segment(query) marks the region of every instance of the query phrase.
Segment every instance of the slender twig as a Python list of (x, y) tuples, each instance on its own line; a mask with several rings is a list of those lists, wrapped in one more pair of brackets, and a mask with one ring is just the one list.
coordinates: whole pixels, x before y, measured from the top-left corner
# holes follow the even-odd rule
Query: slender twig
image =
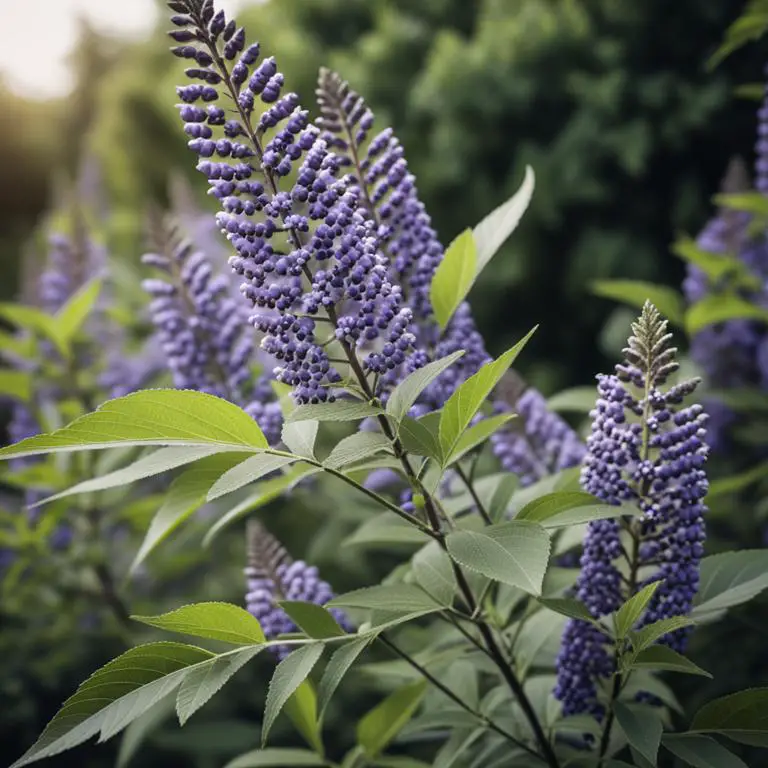
[(493, 521), (484, 506), (478, 495), (475, 487), (470, 476), (468, 476), (462, 467), (457, 463), (454, 469), (466, 487), (479, 513), (486, 525), (492, 525)]
[(114, 616), (123, 627), (131, 628), (130, 611), (118, 592), (111, 571), (106, 563), (99, 563), (94, 566), (93, 569), (99, 584), (101, 595), (105, 603), (111, 610)]
[(542, 756), (519, 739), (501, 727), (487, 716), (477, 711), (470, 706), (457, 694), (442, 682), (425, 667), (404, 651), (392, 641), (380, 634), (378, 639), (394, 653), (405, 661), (416, 670), (435, 687), (461, 708), (484, 724), (488, 728), (494, 731), (531, 755), (543, 761)]

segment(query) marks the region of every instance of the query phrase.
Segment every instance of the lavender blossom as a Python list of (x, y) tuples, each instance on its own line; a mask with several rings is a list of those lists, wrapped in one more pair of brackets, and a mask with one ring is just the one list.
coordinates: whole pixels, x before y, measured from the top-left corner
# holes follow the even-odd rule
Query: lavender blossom
[[(281, 543), (256, 520), (252, 519), (248, 522), (246, 534), (247, 540), (247, 565), (245, 572), (247, 581), (246, 608), (260, 623), (267, 639), (271, 640), (281, 635), (298, 631), (297, 627), (277, 603), (284, 600), (310, 602), (323, 606), (334, 596), (329, 584), (320, 578), (317, 567), (307, 565), (304, 561), (293, 561)], [(352, 631), (351, 625), (343, 613), (337, 609), (330, 609), (331, 614), (344, 629)], [(289, 646), (276, 646), (274, 651), (281, 660), (292, 650)]]
[(155, 221), (152, 227), (155, 252), (144, 255), (143, 261), (160, 271), (164, 277), (144, 280), (143, 287), (151, 297), (150, 314), (174, 381), (175, 386), (209, 393), (229, 400), (244, 407), (260, 423), (268, 439), (273, 443), (279, 440), (281, 424), (279, 405), (275, 401), (267, 381), (254, 381), (250, 366), (254, 356), (255, 336), (248, 323), (244, 306), (231, 296), (227, 280), (223, 275), (215, 275), (205, 254), (192, 248), (192, 244), (181, 237), (173, 224)]
[[(665, 322), (648, 302), (638, 322), (634, 324), (623, 364), (616, 365), (616, 375), (598, 376), (598, 397), (582, 473), (582, 487), (608, 504), (636, 504), (642, 513), (638, 522), (609, 520), (590, 523), (585, 540), (576, 594), (596, 619), (611, 613), (640, 588), (655, 581), (662, 581), (640, 622), (641, 626), (669, 617), (689, 614), (697, 587), (705, 534), (703, 518), (707, 481), (703, 467), (709, 450), (704, 440), (706, 417), (700, 405), (683, 406), (683, 400), (695, 390), (698, 380), (685, 381), (662, 390), (667, 378), (676, 370), (675, 349), (670, 347)], [(597, 699), (597, 683), (613, 673), (615, 662), (610, 654), (607, 637), (588, 623), (573, 619), (566, 627), (558, 660), (558, 683), (554, 694), (563, 702), (564, 714), (587, 712), (601, 717), (602, 706)], [(682, 652), (688, 634), (683, 630), (667, 635), (660, 641)], [(629, 552), (622, 530), (637, 544)], [(651, 571), (643, 581), (637, 576), (641, 568)], [(624, 572), (624, 560), (631, 565)]]
[[(504, 470), (517, 475), (523, 488), (547, 476), (571, 467), (579, 466), (585, 456), (586, 448), (576, 432), (558, 415), (548, 410), (544, 397), (535, 388), (526, 388), (521, 395), (513, 394), (513, 405), (499, 398), (494, 406), (497, 413), (510, 413), (516, 410), (518, 418), (514, 419), (507, 428), (495, 433), (491, 438), (492, 447)], [(520, 380), (514, 390), (519, 390), (523, 384)], [(518, 378), (510, 374), (507, 380)]]
[[(373, 222), (366, 214), (348, 180), (339, 178), (340, 163), (310, 121), (294, 93), (283, 94), (283, 79), (273, 58), (261, 58), (258, 43), (246, 47), (245, 32), (214, 9), (212, 0), (181, 0), (169, 4), (175, 10), (184, 9), (171, 19), (178, 28), (169, 34), (181, 44), (172, 50), (177, 56), (193, 60), (196, 65), (186, 70), (188, 77), (201, 82), (179, 88), (180, 110), (191, 149), (201, 158), (197, 168), (208, 177), (211, 194), (222, 202), (218, 222), (237, 252), (230, 264), (243, 279), (242, 291), (256, 309), (252, 322), (265, 335), (261, 346), (281, 363), (275, 370), (276, 378), (292, 387), (299, 403), (326, 401), (334, 396), (328, 390), (342, 378), (325, 346), (335, 340), (354, 375), (383, 374), (403, 364), (413, 345), (410, 310), (402, 307), (402, 290), (392, 282)], [(236, 106), (233, 118), (215, 103), (219, 97), (218, 85)], [(296, 168), (295, 182), (289, 186), (284, 179)], [(329, 334), (319, 333), (328, 323)], [(261, 115), (255, 109), (261, 101)]]

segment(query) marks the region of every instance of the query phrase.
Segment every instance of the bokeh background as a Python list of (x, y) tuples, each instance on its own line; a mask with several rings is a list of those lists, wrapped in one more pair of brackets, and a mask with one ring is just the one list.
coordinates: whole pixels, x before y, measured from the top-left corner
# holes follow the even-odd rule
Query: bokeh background
[[(739, 0), (394, 0), (230, 0), (224, 3), (279, 62), (289, 87), (310, 103), (319, 66), (335, 67), (369, 101), (381, 125), (392, 124), (402, 141), (425, 203), (445, 243), (518, 189), (526, 163), (536, 169), (537, 192), (519, 230), (478, 282), (470, 298), (490, 351), (497, 354), (537, 322), (541, 327), (520, 368), (545, 393), (590, 382), (595, 372), (606, 369), (625, 335), (630, 311), (591, 294), (590, 285), (600, 278), (633, 278), (680, 287), (685, 267), (669, 250), (679, 233), (696, 234), (712, 212), (711, 198), (731, 156), (752, 160), (755, 129), (754, 84), (763, 77), (765, 46), (749, 45), (712, 70), (706, 63), (743, 7)], [(180, 62), (167, 53), (163, 3), (155, 0), (0, 0), (0, 301), (17, 296), (29, 240), (65, 182), (86, 165), (97, 169), (104, 204), (103, 233), (113, 259), (139, 269), (144, 215), (151, 206), (167, 202), (172, 179), (188, 178), (207, 204), (177, 122), (174, 87), (180, 80)], [(81, 657), (58, 673), (49, 642), (35, 668), (20, 674), (0, 711), (0, 762), (9, 761), (27, 746), (64, 697), (111, 649), (81, 646)], [(218, 766), (229, 753), (252, 745), (253, 679), (233, 683), (230, 707), (220, 713), (229, 725), (162, 735), (140, 764)], [(218, 597), (235, 600), (241, 562), (209, 560), (199, 566), (197, 585)], [(50, 765), (113, 765), (113, 753), (95, 748), (60, 757)], [(300, 507), (281, 523), (289, 536), (306, 541), (319, 517), (307, 524)], [(343, 702), (333, 721), (343, 742)]]

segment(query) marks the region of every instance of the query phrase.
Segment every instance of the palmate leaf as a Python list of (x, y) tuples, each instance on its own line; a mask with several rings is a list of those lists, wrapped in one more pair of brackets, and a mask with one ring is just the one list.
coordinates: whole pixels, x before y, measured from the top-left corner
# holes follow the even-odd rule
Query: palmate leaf
[(216, 445), (235, 451), (266, 449), (269, 445), (256, 422), (241, 409), (226, 400), (196, 391), (156, 389), (140, 391), (106, 402), (95, 411), (77, 419), (67, 426), (53, 432), (29, 438), (0, 450), (0, 460), (32, 455), (135, 445), (181, 445), (192, 447)]
[(78, 745), (99, 734), (101, 742), (113, 736), (139, 717), (148, 709), (175, 691), (190, 671), (198, 669), (218, 658), (212, 653), (199, 647), (170, 642), (157, 642), (133, 648), (107, 664), (82, 683), (75, 694), (67, 700), (36, 742), (11, 768), (17, 768), (56, 754)]

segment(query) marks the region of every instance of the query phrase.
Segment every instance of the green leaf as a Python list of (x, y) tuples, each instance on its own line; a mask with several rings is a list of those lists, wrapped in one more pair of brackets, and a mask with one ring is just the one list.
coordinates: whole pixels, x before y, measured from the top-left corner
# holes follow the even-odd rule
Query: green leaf
[(705, 501), (708, 504), (714, 499), (719, 496), (737, 492), (742, 490), (754, 484), (764, 480), (768, 477), (768, 462), (764, 462), (739, 474), (713, 480), (710, 484)]
[(317, 436), (319, 426), (319, 422), (315, 420), (304, 421), (285, 422), (282, 429), (281, 439), (291, 452), (299, 456), (311, 459), (314, 459), (314, 448)]
[(588, 413), (594, 408), (597, 396), (595, 387), (589, 386), (566, 389), (547, 399), (547, 407), (550, 411), (559, 412), (565, 412)]
[(446, 403), (441, 413), (439, 428), (439, 438), (443, 457), (452, 455), (463, 433), (502, 377), (513, 363), (536, 329), (534, 328), (519, 342), (496, 360), (485, 365), (457, 388)]
[(257, 646), (244, 648), (236, 652), (219, 655), (205, 664), (192, 669), (185, 675), (177, 694), (176, 707), (179, 722), (183, 726), (191, 716), (203, 706), (247, 663), (255, 657), (263, 648)]
[(291, 748), (269, 748), (261, 750), (255, 750), (241, 755), (227, 764), (224, 768), (301, 768), (305, 766), (327, 766), (331, 765), (325, 759), (313, 752)]
[(738, 256), (720, 253), (711, 253), (700, 248), (695, 241), (689, 238), (683, 238), (675, 243), (672, 250), (676, 255), (704, 272), (711, 283), (718, 284), (731, 275), (739, 285), (750, 285), (754, 288), (759, 288), (759, 283), (744, 262)]
[(283, 659), (276, 668), (269, 685), (262, 727), (262, 745), (266, 742), (269, 733), (276, 718), (288, 700), (310, 673), (322, 654), (323, 648), (322, 644), (318, 643), (299, 647)]
[(384, 512), (372, 518), (362, 525), (350, 536), (343, 541), (343, 546), (352, 546), (375, 545), (379, 547), (394, 544), (414, 544), (419, 545), (424, 544), (427, 539), (427, 535), (417, 527), (389, 512)]
[(308, 744), (319, 754), (323, 754), (324, 748), (320, 734), (319, 721), (317, 715), (317, 697), (313, 686), (308, 680), (304, 680), (288, 700), (284, 708), (285, 713)]
[(676, 616), (657, 621), (644, 627), (636, 632), (631, 633), (630, 636), (634, 649), (638, 651), (648, 647), (662, 637), (670, 633), (689, 626), (695, 623), (689, 618), (684, 616)]
[(380, 754), (405, 725), (415, 712), (422, 700), (426, 691), (427, 683), (424, 679), (395, 691), (382, 702), (364, 716), (357, 725), (357, 739), (368, 757), (373, 758)]
[(519, 189), (514, 195), (486, 216), (473, 230), (473, 234), (477, 250), (477, 258), (476, 277), (484, 269), (495, 254), (517, 227), (531, 200), (535, 185), (535, 178), (533, 170), (530, 166), (526, 166), (524, 179)]
[(187, 447), (173, 446), (158, 449), (128, 465), (112, 472), (83, 482), (45, 499), (41, 503), (48, 503), (73, 495), (100, 491), (122, 486), (178, 468), (224, 451), (219, 446), (209, 446)]
[(734, 319), (752, 319), (768, 323), (768, 311), (744, 299), (732, 294), (709, 294), (704, 298), (692, 305), (685, 314), (685, 329), (689, 335), (694, 335), (706, 326)]
[(438, 434), (439, 421), (440, 417), (438, 413), (431, 413), (420, 419), (416, 420), (406, 416), (401, 421), (399, 427), (399, 438), (407, 452), (431, 458), (442, 464), (442, 454)]
[(514, 475), (504, 473), (500, 477), (491, 497), (488, 507), (488, 513), (494, 523), (498, 522), (505, 516), (512, 497), (519, 484), (519, 480)]
[(212, 501), (259, 480), (268, 475), (294, 463), (300, 459), (294, 456), (260, 453), (246, 459), (222, 475), (208, 491), (207, 500)]
[(507, 413), (487, 418), (469, 427), (460, 437), (452, 454), (445, 461), (445, 467), (455, 463), (472, 450), (486, 441), (489, 437), (500, 429), (516, 416), (514, 414)]
[(641, 651), (631, 660), (630, 668), (646, 668), (656, 670), (669, 671), (702, 676), (712, 678), (710, 674), (685, 657), (667, 646), (661, 645), (653, 645)]
[(0, 395), (14, 398), (23, 402), (29, 402), (32, 397), (32, 377), (29, 372), (4, 369), (6, 370), (0, 370)]
[(57, 331), (68, 344), (78, 333), (94, 308), (102, 287), (102, 280), (97, 278), (89, 282), (79, 289), (56, 314), (55, 319)]
[(235, 644), (248, 645), (264, 643), (265, 637), (259, 622), (247, 611), (237, 605), (220, 602), (204, 602), (184, 606), (168, 613), (155, 616), (131, 616), (135, 620), (168, 631), (212, 639)]
[(360, 461), (383, 451), (389, 451), (391, 448), (389, 440), (382, 434), (378, 432), (357, 432), (340, 441), (333, 449), (330, 454), (323, 462), (323, 466), (335, 469), (339, 469), (351, 463)]
[(544, 528), (537, 524), (525, 521), (512, 521), (484, 528), (482, 532), (460, 531), (449, 534), (446, 540), (450, 556), (460, 564), (496, 581), (519, 587), (528, 592), (536, 595), (540, 594), (548, 562), (550, 543), (549, 535)]
[(703, 706), (694, 717), (690, 731), (720, 733), (737, 742), (760, 747), (768, 747), (768, 688), (755, 688), (738, 692), (715, 700)]
[(327, 603), (327, 607), (342, 607), (368, 609), (411, 614), (415, 613), (425, 614), (441, 610), (443, 607), (422, 589), (416, 585), (402, 584), (393, 584), (389, 585), (378, 585), (359, 589), (337, 596)]
[(515, 520), (525, 520), (539, 523), (545, 527), (562, 527), (582, 524), (594, 520), (615, 518), (624, 516), (628, 514), (636, 514), (636, 510), (629, 507), (615, 506), (601, 504), (593, 495), (580, 491), (555, 491), (538, 497), (527, 503), (515, 517)]
[(65, 358), (69, 357), (70, 352), (67, 343), (59, 332), (55, 318), (33, 307), (14, 303), (0, 303), (0, 317), (14, 325), (44, 337), (53, 343), (59, 353)]
[(323, 607), (313, 603), (302, 601), (280, 601), (278, 604), (300, 629), (309, 637), (319, 639), (342, 636), (346, 634), (328, 610)]
[(478, 260), (476, 243), (471, 230), (467, 229), (455, 238), (448, 247), (443, 258), (434, 274), (430, 288), (430, 299), (438, 326), (444, 330), (454, 313), (466, 296), (472, 286), (477, 273)]
[(615, 300), (633, 307), (642, 308), (646, 301), (651, 301), (658, 309), (661, 314), (668, 319), (672, 325), (683, 326), (684, 310), (684, 304), (683, 299), (679, 292), (668, 287), (641, 281), (629, 280), (601, 280), (592, 283), (592, 292), (596, 295)]
[(0, 450), (0, 459), (77, 450), (100, 449), (130, 445), (173, 445), (200, 446), (219, 445), (233, 451), (263, 449), (268, 447), (266, 439), (255, 421), (242, 410), (226, 400), (196, 391), (159, 389), (139, 391), (105, 403), (94, 412), (80, 417), (67, 426), (54, 432), (33, 437)]
[(716, 205), (733, 210), (741, 211), (751, 213), (761, 217), (768, 217), (768, 201), (762, 193), (755, 191), (751, 192), (741, 192), (715, 195), (713, 201)]
[(126, 768), (151, 733), (161, 726), (163, 722), (171, 717), (175, 711), (175, 704), (173, 696), (169, 695), (159, 701), (143, 713), (127, 727), (121, 740), (115, 768)]
[(662, 745), (674, 755), (692, 768), (749, 768), (744, 762), (714, 739), (706, 736), (691, 734), (668, 734), (663, 737)]
[(706, 557), (702, 560), (700, 570), (700, 584), (691, 618), (697, 622), (707, 622), (719, 618), (728, 608), (745, 603), (757, 595), (768, 587), (768, 550), (745, 550), (736, 552), (728, 552)]
[(242, 454), (229, 453), (224, 455), (214, 455), (200, 460), (173, 481), (162, 505), (154, 517), (130, 568), (132, 574), (148, 555), (201, 506), (205, 503), (207, 492), (217, 479), (241, 460)]
[(596, 623), (594, 618), (584, 604), (573, 598), (538, 598), (538, 602), (544, 607), (561, 615), (595, 624)]
[(640, 618), (662, 581), (657, 581), (647, 585), (641, 589), (624, 603), (616, 612), (614, 616), (614, 624), (617, 636), (620, 639), (626, 637)]
[(386, 406), (386, 413), (399, 423), (406, 415), (424, 389), (464, 354), (464, 350), (458, 350), (452, 354), (430, 363), (408, 375), (391, 393)]
[(436, 541), (432, 541), (416, 553), (412, 560), (412, 566), (414, 577), (418, 585), (438, 602), (442, 605), (448, 606), (452, 604), (456, 586), (455, 578), (449, 557)]
[(319, 719), (322, 720), (333, 695), (344, 677), (353, 664), (372, 641), (372, 637), (368, 636), (353, 640), (334, 651), (327, 664), (320, 682), (318, 696)]
[(203, 545), (207, 546), (226, 528), (258, 509), (280, 497), (302, 479), (319, 471), (313, 467), (299, 467), (283, 475), (266, 481), (259, 484), (253, 493), (222, 516), (209, 530), (203, 540)]
[(652, 764), (655, 766), (663, 729), (661, 720), (654, 711), (647, 707), (630, 706), (618, 700), (614, 705), (614, 711), (617, 722), (625, 734), (630, 745)]
[(202, 648), (176, 643), (162, 642), (139, 646), (128, 651), (106, 665), (89, 677), (63, 705), (36, 742), (11, 768), (17, 768), (60, 753), (84, 742), (99, 733), (101, 742), (115, 735), (155, 704), (176, 690), (190, 669), (208, 662), (216, 656)]
[(295, 422), (309, 420), (315, 420), (321, 422), (353, 421), (375, 416), (383, 412), (381, 408), (365, 402), (356, 400), (335, 400), (337, 401), (316, 404), (298, 405), (286, 418), (286, 422)]
[(722, 44), (709, 60), (708, 65), (710, 69), (718, 65), (728, 56), (736, 50), (751, 41), (760, 38), (768, 28), (768, 9), (762, 0), (751, 0), (746, 9), (726, 30), (725, 39)]

